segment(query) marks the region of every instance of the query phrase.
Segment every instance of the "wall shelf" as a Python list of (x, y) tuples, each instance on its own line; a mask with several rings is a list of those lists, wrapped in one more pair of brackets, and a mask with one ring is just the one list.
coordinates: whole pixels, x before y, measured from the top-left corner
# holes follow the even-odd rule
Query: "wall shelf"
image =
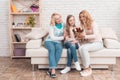
[(39, 15), (39, 12), (29, 12), (17, 13), (13, 13), (13, 12), (9, 14), (14, 15)]
[[(9, 33), (10, 37), (10, 54), (11, 58), (29, 58), (25, 56), (27, 55), (21, 56), (15, 56), (15, 49), (18, 48), (22, 48), (26, 50), (26, 43), (28, 42), (22, 42), (20, 41), (25, 41), (24, 38), (24, 36), (28, 34), (31, 30), (33, 28), (28, 26), (32, 26), (28, 24), (28, 21), (31, 22), (28, 20), (34, 20), (35, 25), (33, 26), (36, 27), (41, 27), (41, 12), (42, 14), (41, 7), (41, 0), (10, 0), (9, 3), (9, 29), (10, 35)], [(35, 9), (34, 5), (38, 7)], [(31, 18), (32, 15), (32, 19)]]
[(12, 44), (26, 44), (28, 42), (12, 42)]
[(15, 27), (10, 29), (18, 30), (22, 30), (33, 29), (30, 27)]

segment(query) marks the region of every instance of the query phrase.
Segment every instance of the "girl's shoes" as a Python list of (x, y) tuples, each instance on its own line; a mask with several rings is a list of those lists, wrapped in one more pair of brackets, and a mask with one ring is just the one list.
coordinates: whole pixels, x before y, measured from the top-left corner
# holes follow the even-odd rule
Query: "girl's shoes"
[(71, 68), (69, 67), (67, 67), (65, 68), (59, 72), (63, 74), (70, 72), (68, 71), (71, 71)]
[(76, 70), (80, 71), (81, 69), (79, 62), (78, 61), (74, 63), (75, 65)]
[[(65, 68), (59, 72), (63, 74), (70, 72), (68, 71), (71, 71), (71, 68), (69, 67), (67, 67)], [(78, 61), (74, 63), (75, 65), (76, 70), (80, 71), (81, 69), (79, 62)]]

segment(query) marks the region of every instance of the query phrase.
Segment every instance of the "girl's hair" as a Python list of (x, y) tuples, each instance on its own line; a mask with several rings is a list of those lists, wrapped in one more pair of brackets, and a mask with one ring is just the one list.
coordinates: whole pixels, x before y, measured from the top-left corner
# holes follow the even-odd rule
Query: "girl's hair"
[[(66, 21), (66, 31), (69, 36), (70, 32), (70, 25), (69, 20), (71, 17), (76, 18), (72, 15), (68, 15)], [(75, 23), (73, 27), (76, 27)]]
[(53, 13), (51, 16), (51, 18), (50, 25), (55, 26), (56, 22), (55, 21), (55, 17), (56, 15), (61, 16), (61, 15), (57, 13)]
[(87, 10), (84, 10), (80, 12), (79, 15), (79, 19), (81, 23), (82, 27), (84, 24), (85, 23), (80, 20), (80, 15), (82, 14), (86, 19), (86, 24), (85, 22), (86, 26), (84, 27), (88, 27), (86, 28), (91, 29), (93, 21), (92, 17), (91, 16)]

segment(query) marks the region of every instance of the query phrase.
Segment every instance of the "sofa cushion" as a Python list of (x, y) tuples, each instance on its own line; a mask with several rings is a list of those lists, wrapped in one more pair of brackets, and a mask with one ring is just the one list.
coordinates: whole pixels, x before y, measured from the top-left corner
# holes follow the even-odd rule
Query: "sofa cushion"
[(31, 49), (33, 49), (40, 48), (42, 44), (42, 39), (37, 39), (39, 40), (31, 40), (27, 42), (26, 47), (26, 48)]
[[(104, 48), (102, 49), (94, 52), (90, 52), (90, 56), (93, 57), (117, 57), (115, 56), (120, 57), (120, 49), (108, 49)], [(26, 56), (29, 57), (42, 57), (40, 58), (48, 57), (48, 50), (46, 48), (42, 47), (38, 49), (27, 49), (26, 52)], [(67, 49), (63, 49), (62, 56), (60, 57), (67, 57)], [(78, 55), (80, 58), (79, 52)]]
[(39, 39), (43, 37), (47, 34), (48, 31), (46, 29), (42, 28), (33, 28), (32, 31), (25, 36), (27, 40), (28, 39), (31, 39), (29, 40), (34, 39)]
[(116, 40), (112, 39), (104, 39), (103, 42), (105, 47), (111, 49), (120, 49), (120, 42)]
[[(26, 56), (31, 57), (48, 57), (48, 51), (45, 47), (41, 47), (38, 49), (27, 49), (26, 52)], [(67, 50), (65, 49), (64, 48), (62, 54), (66, 56), (67, 56), (67, 52), (66, 54)]]

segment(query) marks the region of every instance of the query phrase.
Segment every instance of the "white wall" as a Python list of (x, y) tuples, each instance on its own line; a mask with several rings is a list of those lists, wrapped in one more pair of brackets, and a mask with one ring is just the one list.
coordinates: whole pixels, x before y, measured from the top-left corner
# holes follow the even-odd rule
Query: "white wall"
[(8, 23), (9, 23), (8, 18), (9, 14), (8, 16), (9, 9), (8, 11), (9, 2), (8, 4), (9, 0), (0, 0), (0, 56), (8, 56), (9, 54), (9, 30), (8, 32), (9, 28)]
[(119, 37), (120, 37), (119, 35), (120, 33), (118, 33), (120, 30), (119, 31), (120, 27), (119, 29), (120, 23), (120, 0), (93, 0), (95, 1), (89, 0), (59, 0), (61, 1), (55, 0), (43, 0), (43, 6), (42, 4), (43, 8), (43, 26), (46, 26), (44, 27), (48, 26), (50, 18), (50, 16), (53, 12), (57, 12), (61, 14), (62, 14), (64, 22), (65, 20), (65, 19), (68, 14), (72, 14), (75, 15), (75, 16), (77, 20), (77, 24), (78, 22), (78, 15), (81, 10), (85, 9), (89, 11), (93, 17), (95, 21), (96, 21), (100, 28), (101, 27), (111, 27), (115, 29), (113, 30), (116, 30)]
[[(63, 18), (64, 23), (65, 22), (66, 17), (68, 14), (72, 14), (75, 15), (77, 24), (78, 24), (78, 15), (81, 10), (85, 9), (89, 11), (99, 26), (100, 27), (110, 27), (114, 28), (114, 29), (116, 32), (120, 40), (120, 32), (119, 34), (120, 30), (120, 0), (42, 0), (42, 26), (44, 27), (48, 27), (51, 14), (54, 12), (57, 12), (61, 14)], [(0, 11), (0, 56), (4, 56), (9, 54), (9, 37), (8, 26), (9, 28), (8, 23), (8, 4), (9, 0), (0, 0), (0, 6), (1, 4)]]

